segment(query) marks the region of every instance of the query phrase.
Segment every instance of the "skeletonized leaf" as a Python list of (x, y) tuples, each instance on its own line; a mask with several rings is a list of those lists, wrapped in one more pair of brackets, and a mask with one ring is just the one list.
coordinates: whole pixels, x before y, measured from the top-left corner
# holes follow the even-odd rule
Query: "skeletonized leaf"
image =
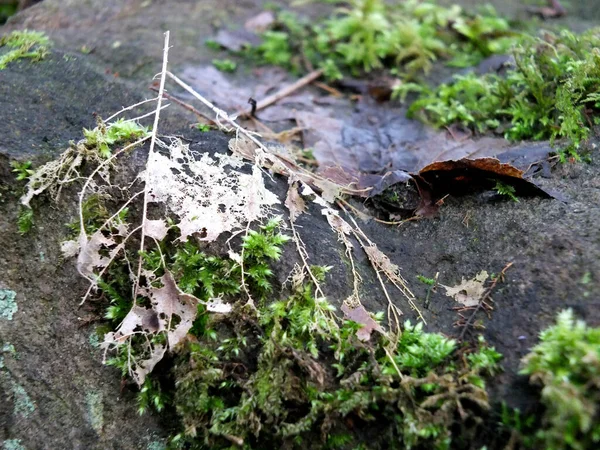
[(442, 285), (446, 290), (446, 295), (454, 298), (458, 302), (467, 307), (477, 306), (486, 291), (484, 284), (488, 277), (487, 271), (483, 270), (472, 279), (467, 281), (463, 278), (461, 283), (452, 287)]
[(244, 224), (267, 216), (273, 204), (279, 203), (277, 196), (265, 188), (261, 170), (256, 165), (250, 175), (235, 170), (244, 164), (239, 157), (229, 155), (215, 154), (213, 158), (206, 153), (201, 155), (194, 154), (180, 140), (174, 139), (167, 148), (168, 154), (156, 152), (151, 155), (148, 191), (151, 201), (165, 204), (180, 220), (177, 225), (181, 233), (180, 239), (185, 242), (191, 234), (198, 233), (200, 240), (213, 241), (222, 233), (241, 228)]

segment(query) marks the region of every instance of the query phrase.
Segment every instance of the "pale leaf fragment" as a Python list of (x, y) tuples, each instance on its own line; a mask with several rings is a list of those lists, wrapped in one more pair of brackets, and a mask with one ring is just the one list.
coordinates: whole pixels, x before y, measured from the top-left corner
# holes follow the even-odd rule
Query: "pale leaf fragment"
[(68, 241), (63, 241), (61, 244), (61, 251), (63, 255), (65, 258), (69, 258), (75, 256), (79, 253), (80, 248), (79, 243), (77, 240), (66, 240)]
[(302, 197), (298, 191), (298, 182), (292, 182), (289, 186), (286, 199), (285, 201), (285, 205), (288, 209), (290, 213), (290, 220), (294, 222), (299, 215), (303, 214), (306, 210), (306, 204)]
[(205, 304), (207, 311), (221, 314), (225, 314), (231, 312), (232, 308), (231, 304), (224, 303), (221, 298), (217, 297), (215, 298), (210, 298)]
[(166, 236), (168, 231), (168, 227), (164, 219), (150, 220), (149, 219), (144, 222), (143, 226), (144, 232), (147, 236), (151, 237), (159, 241), (163, 240)]
[(373, 331), (383, 332), (383, 330), (380, 326), (371, 316), (362, 304), (357, 307), (353, 308), (344, 303), (341, 308), (346, 318), (363, 326), (357, 331), (357, 336), (360, 341), (369, 341)]
[(77, 267), (80, 274), (87, 278), (94, 278), (94, 268), (104, 268), (110, 263), (111, 259), (101, 254), (101, 250), (106, 249), (116, 246), (114, 239), (107, 237), (100, 231), (96, 231), (89, 239), (85, 233), (81, 231), (79, 238), (79, 245), (80, 249), (77, 262)]
[[(176, 284), (171, 273), (167, 269), (161, 280), (163, 287), (150, 289), (152, 306), (159, 316), (159, 320), (162, 321), (167, 331), (169, 348), (173, 349), (178, 343), (182, 341), (191, 327), (196, 316), (199, 299), (192, 295), (183, 293)], [(173, 319), (175, 315), (179, 318), (179, 322), (173, 326)]]
[(487, 271), (483, 270), (472, 279), (466, 281), (463, 277), (461, 283), (452, 287), (442, 285), (446, 290), (446, 295), (453, 298), (466, 307), (472, 307), (478, 305), (486, 291), (484, 284), (488, 277)]

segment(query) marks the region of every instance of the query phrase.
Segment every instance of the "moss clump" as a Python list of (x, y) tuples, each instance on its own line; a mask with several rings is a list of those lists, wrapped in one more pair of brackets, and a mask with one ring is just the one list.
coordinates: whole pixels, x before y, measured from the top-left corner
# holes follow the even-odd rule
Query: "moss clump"
[(43, 59), (48, 53), (51, 43), (49, 39), (44, 33), (34, 31), (24, 30), (22, 31), (14, 31), (4, 36), (0, 37), (0, 47), (7, 47), (12, 49), (0, 56), (0, 70), (5, 69), (9, 63), (13, 62), (20, 59), (27, 58), (36, 61)]
[[(506, 138), (512, 140), (535, 139), (564, 139), (568, 142), (563, 154), (576, 156), (580, 144), (588, 138), (591, 128), (598, 120), (592, 117), (600, 105), (600, 30), (596, 29), (579, 35), (564, 30), (559, 36), (547, 32), (542, 38), (524, 38), (521, 43), (513, 49), (514, 63), (508, 69), (505, 75), (490, 73), (482, 75), (471, 74), (456, 76), (452, 83), (442, 85), (433, 90), (411, 87), (422, 91), (419, 99), (410, 106), (409, 115), (416, 116), (436, 126), (460, 124), (480, 132), (492, 131), (503, 132)], [(396, 95), (403, 96), (405, 87), (401, 87)]]
[(347, 321), (340, 324), (333, 314), (334, 309), (325, 299), (313, 298), (311, 285), (296, 286), (294, 294), (287, 299), (259, 308), (258, 316), (243, 313), (205, 324), (205, 330), (214, 329), (228, 338), (215, 341), (201, 335), (191, 340), (179, 351), (175, 369), (175, 405), (185, 428), (171, 443), (174, 448), (232, 448), (232, 443), (247, 448), (348, 448), (369, 440), (371, 448), (450, 448), (455, 433), (465, 439), (477, 429), (482, 414), (489, 408), (483, 377), (496, 371), (500, 355), (482, 342), (479, 349), (463, 360), (455, 356), (456, 343), (437, 333), (425, 333), (420, 325), (413, 326), (408, 321), (396, 343), (380, 335), (372, 345), (359, 341), (355, 334), (360, 325)]
[[(455, 342), (439, 334), (423, 332), (421, 325), (405, 324), (402, 336), (372, 335), (372, 343), (361, 342), (355, 334), (361, 325), (337, 318), (333, 305), (314, 295), (314, 286), (295, 277), (291, 296), (275, 302), (267, 302), (272, 291), (270, 263), (280, 258), (282, 245), (289, 239), (279, 231), (280, 220), (274, 219), (242, 239), (242, 254), (231, 259), (208, 255), (190, 242), (182, 244), (165, 239), (157, 250), (144, 254), (144, 268), (158, 276), (166, 270), (172, 273), (180, 289), (205, 301), (216, 296), (234, 302), (233, 311), (224, 315), (209, 314), (202, 303), (188, 337), (176, 349), (172, 360), (147, 377), (138, 396), (139, 413), (154, 410), (176, 412), (180, 426), (175, 428), (169, 448), (206, 449), (231, 448), (237, 444), (247, 449), (288, 447), (337, 448), (368, 441), (380, 448), (448, 448), (457, 438), (466, 439), (477, 431), (482, 416), (489, 407), (483, 378), (498, 370), (499, 354), (482, 342), (468, 357), (458, 357)], [(109, 307), (111, 321), (116, 327), (131, 307), (129, 279), (125, 271), (112, 273), (100, 287), (111, 300)], [(163, 333), (132, 338), (130, 348), (120, 347), (109, 363), (117, 367), (127, 376), (129, 359), (142, 357), (149, 338), (154, 344), (165, 340)], [(313, 267), (313, 274), (323, 281), (327, 269)], [(253, 305), (246, 304), (248, 292), (254, 300)]]
[(523, 360), (522, 374), (529, 375), (532, 383), (541, 386), (541, 401), (545, 409), (537, 428), (531, 432), (532, 436), (526, 441), (533, 442), (533, 448), (543, 448), (549, 450), (580, 450), (598, 448), (600, 442), (600, 328), (590, 328), (582, 321), (575, 320), (572, 310), (565, 310), (558, 315), (557, 323), (540, 333), (540, 341)]
[(433, 62), (438, 59), (444, 59), (453, 66), (467, 66), (475, 64), (489, 55), (506, 51), (516, 38), (507, 21), (499, 17), (493, 9), (488, 8), (472, 14), (457, 6), (450, 7), (438, 6), (436, 2), (411, 0), (399, 3), (390, 3), (379, 0), (351, 0), (342, 4), (329, 19), (318, 21), (300, 18), (289, 12), (281, 12), (273, 28), (263, 34), (263, 43), (251, 51), (259, 62), (282, 65), (292, 70), (301, 71), (307, 60), (312, 66), (323, 68), (328, 79), (339, 79), (346, 73), (357, 74), (383, 68), (393, 69), (406, 78), (412, 78), (431, 69)]
[(87, 148), (98, 152), (101, 157), (106, 158), (110, 157), (111, 153), (111, 147), (121, 143), (131, 142), (144, 137), (148, 135), (148, 129), (134, 121), (121, 119), (107, 125), (99, 117), (97, 123), (97, 127), (92, 130), (84, 129), (83, 132), (85, 139), (84, 144)]

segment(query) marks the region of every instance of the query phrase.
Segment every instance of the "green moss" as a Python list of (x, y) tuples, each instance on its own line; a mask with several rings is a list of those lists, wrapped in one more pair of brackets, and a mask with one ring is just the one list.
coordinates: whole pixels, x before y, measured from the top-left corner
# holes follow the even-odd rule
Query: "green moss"
[[(563, 154), (577, 157), (577, 150), (588, 137), (595, 120), (592, 115), (600, 105), (600, 31), (596, 29), (579, 35), (564, 30), (559, 36), (547, 32), (541, 39), (525, 38), (513, 50), (514, 62), (505, 75), (490, 74), (476, 75), (472, 73), (455, 77), (452, 83), (442, 85), (430, 92), (421, 92), (420, 98), (410, 106), (409, 115), (418, 117), (436, 126), (447, 126), (457, 123), (480, 132), (504, 129), (505, 137), (512, 140), (535, 139), (563, 139), (567, 142)], [(404, 92), (401, 87), (396, 95), (401, 96)]]
[(234, 73), (237, 68), (237, 64), (233, 61), (229, 59), (214, 59), (213, 58), (212, 63), (219, 71), (232, 73), (233, 71)]
[[(189, 343), (180, 350), (175, 369), (176, 379), (175, 404), (186, 431), (178, 435), (172, 444), (175, 448), (211, 448), (230, 448), (232, 442), (244, 442), (244, 448), (299, 448), (310, 442), (310, 448), (335, 448), (343, 443), (358, 445), (364, 432), (373, 426), (383, 427), (383, 434), (371, 442), (377, 448), (448, 448), (453, 439), (450, 429), (456, 421), (465, 425), (488, 408), (482, 377), (498, 370), (499, 354), (484, 345), (466, 361), (455, 357), (456, 343), (439, 334), (423, 332), (421, 325), (406, 323), (397, 345), (382, 337), (370, 346), (357, 340), (355, 331), (361, 326), (351, 322), (338, 322), (333, 314), (334, 309), (325, 299), (314, 299), (311, 285), (299, 287), (290, 298), (259, 308), (258, 318), (240, 316), (206, 326), (217, 326), (221, 334), (233, 336), (227, 342), (204, 339)], [(458, 398), (462, 399), (464, 416), (459, 419)]]
[(44, 58), (47, 54), (51, 44), (49, 39), (44, 33), (34, 31), (24, 30), (22, 31), (14, 31), (0, 38), (0, 48), (5, 47), (12, 49), (7, 52), (0, 55), (0, 70), (5, 69), (9, 63), (25, 58), (31, 59), (33, 61), (38, 61)]
[(30, 232), (33, 227), (35, 222), (34, 219), (33, 209), (28, 207), (21, 207), (18, 215), (17, 222), (17, 226), (19, 234), (23, 236), (24, 235)]
[(582, 321), (575, 320), (572, 310), (565, 310), (558, 315), (556, 324), (543, 331), (540, 335), (540, 341), (523, 360), (523, 366), (521, 373), (529, 376), (532, 383), (541, 386), (541, 401), (545, 408), (537, 429), (533, 432), (534, 447), (550, 450), (580, 450), (596, 448), (600, 445), (600, 384), (600, 328), (590, 328)]
[(148, 129), (131, 120), (120, 119), (108, 125), (104, 123), (101, 119), (98, 119), (97, 127), (91, 130), (84, 129), (83, 132), (86, 139), (85, 144), (87, 148), (97, 151), (100, 156), (107, 158), (111, 155), (111, 148), (116, 145), (134, 141), (148, 135)]
[(312, 66), (323, 68), (328, 79), (340, 79), (343, 72), (354, 74), (385, 68), (397, 70), (404, 78), (412, 78), (430, 70), (434, 61), (438, 59), (445, 59), (453, 66), (463, 66), (476, 64), (488, 55), (505, 52), (516, 39), (507, 21), (501, 18), (490, 7), (477, 13), (470, 13), (457, 6), (450, 8), (440, 6), (434, 1), (418, 1), (414, 0), (398, 3), (390, 3), (379, 0), (352, 0), (341, 4), (330, 19), (315, 21), (296, 16), (288, 12), (281, 12), (273, 28), (263, 34), (263, 43), (251, 52), (259, 62), (281, 65), (298, 72), (308, 60)]
[(0, 319), (12, 320), (13, 316), (18, 310), (18, 306), (15, 300), (16, 298), (16, 292), (6, 289), (0, 289)]

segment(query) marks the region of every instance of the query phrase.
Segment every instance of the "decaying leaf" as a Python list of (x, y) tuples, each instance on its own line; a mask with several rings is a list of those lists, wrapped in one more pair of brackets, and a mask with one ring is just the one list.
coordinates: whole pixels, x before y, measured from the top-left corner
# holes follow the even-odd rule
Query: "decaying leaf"
[(483, 270), (472, 279), (467, 281), (463, 278), (461, 283), (452, 287), (442, 285), (446, 290), (446, 295), (453, 298), (466, 307), (472, 307), (478, 304), (485, 293), (486, 290), (484, 284), (488, 277), (487, 271)]
[(365, 308), (361, 305), (353, 308), (344, 303), (341, 308), (344, 314), (345, 318), (353, 321), (363, 326), (357, 331), (357, 338), (362, 341), (368, 341), (370, 338), (373, 331), (383, 332), (383, 330), (380, 326), (371, 316)]
[(299, 183), (297, 182), (292, 182), (289, 186), (286, 199), (285, 201), (285, 205), (288, 209), (290, 213), (290, 220), (295, 221), (297, 217), (304, 213), (306, 210), (306, 204), (302, 197), (298, 191)]
[(151, 220), (149, 219), (144, 222), (143, 227), (145, 235), (153, 238), (159, 241), (163, 240), (166, 236), (168, 231), (168, 227), (164, 219)]
[(201, 240), (213, 241), (222, 233), (241, 228), (244, 224), (267, 216), (272, 205), (279, 203), (277, 196), (265, 188), (261, 170), (254, 165), (251, 175), (234, 170), (245, 164), (237, 157), (229, 155), (217, 154), (212, 159), (207, 153), (194, 156), (187, 146), (178, 139), (173, 139), (166, 155), (155, 151), (149, 166), (149, 185), (148, 192), (150, 201), (164, 203), (179, 219), (180, 239), (185, 242), (189, 236), (196, 233)]
[(159, 288), (150, 288), (152, 307), (156, 312), (161, 323), (161, 327), (167, 330), (169, 348), (172, 349), (184, 338), (191, 327), (196, 316), (199, 299), (192, 295), (183, 293), (176, 284), (171, 273), (165, 269), (165, 273), (161, 279), (163, 286)]
[[(112, 237), (106, 237), (101, 231), (97, 231), (89, 237), (82, 231), (79, 237), (79, 251), (77, 263), (78, 270), (81, 275), (89, 279), (94, 278), (94, 268), (104, 268), (109, 264), (111, 260), (110, 256), (104, 256), (101, 252), (109, 249), (120, 248)], [(74, 245), (71, 242), (68, 247), (72, 253)]]

